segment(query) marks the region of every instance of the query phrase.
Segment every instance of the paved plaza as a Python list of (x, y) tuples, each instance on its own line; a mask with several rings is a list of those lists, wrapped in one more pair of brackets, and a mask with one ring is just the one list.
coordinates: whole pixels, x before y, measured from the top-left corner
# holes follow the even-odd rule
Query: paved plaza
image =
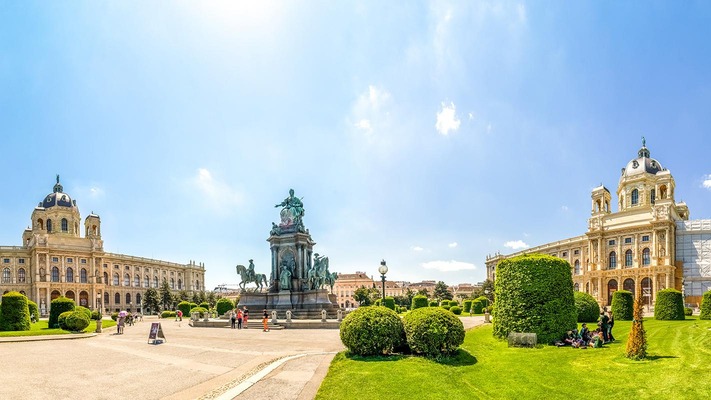
[[(10, 338), (0, 340), (0, 353), (4, 359), (3, 399), (132, 399), (313, 399), (326, 373), (331, 360), (336, 353), (344, 349), (337, 329), (287, 329), (262, 332), (259, 321), (250, 321), (252, 329), (234, 330), (227, 328), (192, 328), (184, 318), (183, 322), (148, 317), (132, 326), (126, 326), (124, 335), (115, 335), (115, 326), (96, 336), (73, 340), (39, 340), (12, 342)], [(167, 340), (159, 345), (148, 344), (149, 329), (152, 323), (160, 321)], [(464, 317), (463, 321), (467, 329), (483, 322), (483, 317)]]

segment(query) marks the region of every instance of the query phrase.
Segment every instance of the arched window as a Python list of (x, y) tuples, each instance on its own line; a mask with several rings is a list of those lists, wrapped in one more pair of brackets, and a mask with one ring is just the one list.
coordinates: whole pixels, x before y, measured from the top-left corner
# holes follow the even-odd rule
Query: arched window
[(616, 254), (613, 250), (609, 255), (609, 269), (615, 269), (616, 267)]
[(118, 286), (119, 284), (119, 275), (118, 273), (114, 273), (113, 278), (113, 284), (114, 286)]
[(124, 303), (128, 305), (132, 303), (131, 296), (131, 294), (130, 293), (126, 293), (126, 303)]
[(637, 205), (639, 200), (639, 194), (638, 189), (634, 189), (631, 194), (631, 204), (633, 205)]
[(83, 283), (88, 283), (87, 270), (84, 268), (83, 267), (80, 271), (80, 282)]
[(182, 290), (182, 280), (180, 279), (178, 279), (178, 290)]
[(61, 223), (61, 228), (62, 232), (68, 232), (68, 222), (66, 218), (62, 218)]
[(633, 279), (627, 278), (629, 279), (625, 279), (623, 283), (623, 290), (630, 291), (634, 297), (635, 293), (635, 283)]
[(643, 265), (649, 265), (650, 263), (650, 252), (649, 248), (644, 248), (642, 254), (643, 261)]
[(575, 283), (574, 286), (574, 291), (576, 291), (576, 292), (580, 291), (580, 288), (579, 283)]
[(196, 279), (195, 286), (195, 290), (200, 290), (200, 282), (197, 280)]
[(136, 301), (137, 307), (140, 307), (142, 299), (142, 297), (140, 293), (136, 294)]
[(170, 278), (170, 287), (171, 289), (175, 289), (175, 282), (174, 278)]
[(119, 293), (115, 293), (114, 302), (117, 305), (121, 303), (121, 297)]
[(608, 283), (608, 305), (612, 305), (612, 298), (615, 291), (617, 291), (618, 287), (618, 283), (615, 279), (611, 279)]
[(654, 205), (655, 203), (655, 189), (651, 189), (650, 200), (651, 204)]
[(110, 297), (108, 292), (105, 292), (104, 295), (104, 306), (107, 307), (108, 307)]
[(665, 200), (667, 196), (667, 189), (666, 185), (662, 185), (661, 187), (660, 185), (660, 199)]
[(576, 275), (580, 275), (580, 264), (579, 260), (575, 260), (574, 266), (574, 270)]
[(40, 281), (45, 282), (46, 280), (46, 275), (45, 270), (44, 268), (40, 268)]
[(18, 283), (25, 283), (26, 279), (26, 272), (24, 268), (20, 268), (18, 271)]
[(140, 277), (137, 273), (134, 277), (134, 286), (136, 287), (140, 287)]
[(44, 223), (42, 219), (38, 219), (37, 224), (38, 224), (38, 228), (41, 230), (45, 229), (44, 228)]
[(52, 221), (53, 220), (49, 219), (47, 221), (47, 230), (50, 234), (52, 231)]
[(57, 267), (53, 267), (52, 269), (51, 276), (51, 281), (54, 282), (59, 282), (59, 270)]
[(633, 263), (632, 250), (627, 250), (625, 253), (625, 266), (628, 267), (633, 265)]
[(108, 274), (109, 273), (105, 272), (103, 274), (103, 283), (108, 284), (109, 282)]
[(73, 269), (70, 267), (68, 267), (66, 271), (66, 282), (70, 282), (73, 283), (74, 281)]
[(11, 272), (9, 268), (5, 268), (3, 269), (2, 278), (2, 282), (5, 283), (11, 283)]
[(126, 286), (130, 286), (130, 276), (128, 273), (124, 275), (124, 280), (123, 285)]
[(146, 276), (145, 274), (144, 279), (144, 287), (147, 288), (150, 286), (150, 280), (147, 274)]

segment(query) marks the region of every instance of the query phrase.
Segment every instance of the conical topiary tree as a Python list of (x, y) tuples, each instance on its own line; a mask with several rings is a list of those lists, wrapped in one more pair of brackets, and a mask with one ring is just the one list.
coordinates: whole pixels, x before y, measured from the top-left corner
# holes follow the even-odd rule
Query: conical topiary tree
[(646, 332), (643, 326), (643, 305), (642, 296), (636, 296), (634, 303), (633, 316), (633, 320), (626, 347), (626, 357), (635, 360), (640, 360), (645, 359), (647, 355), (646, 351), (647, 349)]
[(704, 320), (711, 320), (711, 290), (704, 293), (700, 307), (700, 314), (699, 319)]

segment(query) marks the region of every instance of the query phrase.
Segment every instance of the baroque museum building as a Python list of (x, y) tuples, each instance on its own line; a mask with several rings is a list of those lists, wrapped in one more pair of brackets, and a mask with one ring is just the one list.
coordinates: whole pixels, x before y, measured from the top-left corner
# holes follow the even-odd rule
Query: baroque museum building
[(617, 212), (612, 212), (610, 191), (602, 185), (592, 190), (592, 205), (587, 232), (583, 235), (546, 244), (507, 255), (496, 254), (486, 258), (487, 278), (495, 280), (497, 263), (504, 259), (528, 253), (542, 253), (563, 258), (570, 263), (574, 286), (574, 290), (589, 293), (603, 306), (611, 305), (612, 295), (615, 291), (623, 289), (644, 296), (645, 305), (654, 306), (657, 291), (667, 288), (674, 288), (683, 292), (686, 304), (699, 305), (704, 292), (711, 289), (711, 220), (689, 220), (689, 210), (685, 202), (675, 202), (675, 182), (670, 171), (662, 167), (660, 162), (650, 157), (650, 153), (644, 141), (642, 147), (635, 158), (622, 169), (617, 191)]
[(145, 292), (149, 287), (157, 289), (164, 279), (173, 290), (204, 291), (204, 265), (191, 261), (187, 265), (126, 255), (105, 252), (101, 235), (101, 217), (92, 213), (84, 219), (84, 238), (80, 234), (81, 217), (75, 200), (65, 193), (58, 177), (53, 189), (34, 209), (31, 216), (32, 225), (22, 233), (22, 246), (0, 246), (0, 292), (18, 291), (37, 303), (43, 316), (48, 314), (51, 300), (62, 295), (75, 300), (78, 305), (90, 308), (101, 308), (106, 311), (124, 309), (139, 309)]

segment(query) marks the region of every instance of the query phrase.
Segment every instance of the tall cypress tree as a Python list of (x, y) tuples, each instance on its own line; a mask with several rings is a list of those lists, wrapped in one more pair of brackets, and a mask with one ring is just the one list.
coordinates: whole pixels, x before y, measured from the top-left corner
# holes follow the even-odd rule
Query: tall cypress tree
[(647, 349), (646, 332), (643, 326), (643, 305), (642, 296), (636, 296), (634, 304), (633, 320), (626, 347), (626, 357), (635, 360), (642, 360), (646, 358), (647, 354)]

